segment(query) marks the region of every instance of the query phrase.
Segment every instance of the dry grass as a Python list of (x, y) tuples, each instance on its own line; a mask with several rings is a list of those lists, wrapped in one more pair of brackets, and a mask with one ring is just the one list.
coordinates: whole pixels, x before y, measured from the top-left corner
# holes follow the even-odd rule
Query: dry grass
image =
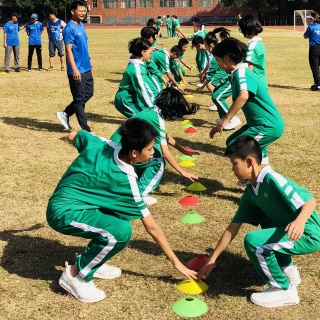
[[(174, 287), (182, 278), (171, 266), (138, 221), (133, 222), (133, 236), (128, 248), (112, 259), (112, 263), (123, 268), (123, 276), (113, 281), (96, 281), (99, 287), (106, 291), (108, 298), (97, 304), (88, 305), (79, 302), (64, 292), (57, 284), (65, 260), (73, 261), (75, 252), (81, 252), (88, 240), (64, 236), (51, 230), (46, 223), (45, 214), (47, 202), (61, 176), (78, 152), (65, 141), (66, 133), (55, 117), (55, 112), (67, 105), (71, 98), (65, 73), (55, 70), (51, 72), (23, 71), (19, 74), (0, 75), (1, 99), (0, 138), (1, 143), (0, 222), (0, 319), (162, 319), (180, 319), (171, 311), (171, 305), (185, 295)], [(228, 159), (223, 157), (227, 132), (211, 141), (208, 137), (209, 128), (218, 115), (205, 109), (211, 103), (208, 93), (195, 93), (193, 98), (203, 106), (197, 114), (190, 118), (198, 130), (196, 134), (190, 135), (184, 133), (179, 120), (167, 123), (168, 130), (182, 145), (201, 151), (192, 170), (200, 176), (199, 181), (209, 189), (200, 195), (201, 204), (193, 209), (206, 218), (206, 222), (198, 225), (188, 226), (179, 222), (179, 217), (190, 210), (177, 202), (188, 193), (185, 189), (189, 182), (180, 177), (168, 167), (160, 187), (155, 194), (159, 202), (150, 209), (165, 231), (171, 244), (182, 261), (186, 262), (197, 255), (210, 253), (224, 228), (234, 213), (242, 191), (237, 186)], [(308, 45), (301, 34), (280, 30), (264, 30), (263, 36), (267, 49), (270, 92), (284, 117), (286, 125), (285, 135), (270, 147), (271, 165), (277, 170), (308, 187), (318, 202), (319, 168), (319, 92), (309, 92), (312, 79), (307, 60)], [(252, 228), (246, 225), (218, 262), (218, 267), (207, 281), (210, 289), (200, 298), (208, 304), (209, 312), (200, 319), (260, 319), (262, 312), (265, 319), (319, 319), (319, 252), (306, 256), (295, 257), (295, 262), (300, 266), (303, 281), (299, 289), (301, 303), (295, 307), (266, 310), (252, 305), (248, 300), (250, 293), (263, 285), (247, 259), (242, 243), (243, 235)], [(130, 39), (139, 35), (139, 29), (88, 29), (92, 59), (94, 63), (95, 93), (86, 108), (91, 127), (96, 134), (108, 137), (124, 119), (115, 109), (112, 102), (128, 58), (126, 43)], [(21, 65), (26, 67), (27, 47), (26, 36), (21, 32)], [(185, 57), (186, 61), (193, 63), (195, 52), (189, 49)], [(43, 52), (44, 66), (48, 66), (47, 59), (47, 43), (44, 39)], [(191, 84), (197, 79), (194, 69), (187, 77)], [(176, 41), (163, 39), (164, 45), (170, 48)], [(75, 117), (70, 122), (75, 129), (78, 125)], [(240, 37), (237, 30), (232, 29), (233, 36)], [(55, 66), (59, 63), (56, 57)]]

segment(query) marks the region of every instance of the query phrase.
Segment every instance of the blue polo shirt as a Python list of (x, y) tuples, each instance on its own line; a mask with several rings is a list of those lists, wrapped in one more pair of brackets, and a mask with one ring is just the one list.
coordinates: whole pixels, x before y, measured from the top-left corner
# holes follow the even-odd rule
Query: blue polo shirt
[(316, 23), (312, 23), (314, 24), (309, 25), (305, 33), (304, 34), (305, 37), (309, 38), (309, 45), (312, 46), (320, 45), (320, 24)]
[(30, 22), (26, 25), (25, 32), (27, 32), (29, 36), (29, 40), (28, 44), (31, 45), (41, 45), (42, 43), (42, 39), (41, 34), (43, 31), (44, 30), (43, 25), (41, 22), (37, 21), (36, 23), (32, 23)]
[(18, 46), (20, 45), (19, 36), (18, 38), (19, 27), (18, 23), (14, 23), (10, 21), (9, 21), (4, 24), (3, 31), (6, 35), (6, 42), (7, 46)]
[[(69, 21), (63, 31), (63, 35), (64, 43), (72, 45), (72, 51), (74, 59), (76, 66), (80, 73), (84, 73), (89, 71), (92, 69), (90, 61), (90, 58), (88, 50), (88, 38), (84, 26), (84, 25), (81, 21), (79, 25), (71, 21)], [(67, 72), (69, 76), (73, 74), (70, 64), (67, 58)]]

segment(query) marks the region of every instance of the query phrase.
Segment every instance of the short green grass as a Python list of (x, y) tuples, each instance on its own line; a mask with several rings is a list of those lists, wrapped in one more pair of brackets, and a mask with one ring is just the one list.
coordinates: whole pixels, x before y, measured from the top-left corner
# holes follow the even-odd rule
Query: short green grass
[[(122, 268), (123, 274), (119, 279), (95, 282), (107, 293), (107, 299), (96, 304), (84, 304), (67, 295), (57, 284), (66, 259), (73, 264), (75, 253), (83, 250), (88, 240), (65, 236), (53, 231), (46, 223), (45, 214), (47, 202), (61, 176), (77, 154), (76, 150), (66, 142), (66, 133), (55, 117), (55, 112), (64, 108), (71, 100), (66, 73), (59, 71), (57, 57), (52, 71), (26, 73), (27, 36), (21, 31), (21, 73), (0, 74), (1, 100), (0, 133), (1, 155), (0, 206), (0, 319), (110, 319), (114, 320), (179, 319), (171, 310), (171, 304), (186, 296), (175, 287), (184, 278), (175, 271), (138, 221), (133, 222), (133, 236), (128, 248), (112, 259), (111, 263)], [(195, 93), (193, 100), (201, 105), (199, 112), (190, 118), (198, 131), (194, 134), (184, 134), (180, 119), (167, 122), (168, 131), (182, 144), (199, 151), (195, 166), (188, 169), (199, 175), (199, 180), (208, 190), (196, 195), (201, 201), (200, 205), (190, 208), (181, 206), (178, 201), (190, 193), (185, 189), (190, 183), (168, 167), (159, 189), (154, 194), (159, 202), (149, 209), (163, 228), (172, 246), (182, 261), (186, 262), (199, 254), (210, 254), (225, 227), (233, 216), (242, 192), (237, 186), (229, 161), (223, 155), (228, 132), (209, 140), (208, 133), (217, 116), (216, 112), (209, 112), (210, 98), (207, 92)], [(270, 147), (270, 158), (273, 168), (307, 187), (319, 202), (319, 103), (320, 93), (308, 90), (313, 82), (308, 64), (308, 44), (301, 33), (266, 28), (262, 35), (267, 48), (269, 90), (284, 118), (286, 125), (284, 136)], [(295, 257), (295, 261), (301, 269), (302, 281), (299, 291), (301, 302), (298, 306), (269, 310), (252, 305), (248, 298), (253, 291), (263, 289), (263, 284), (248, 261), (243, 246), (243, 235), (254, 227), (244, 226), (239, 235), (217, 261), (218, 267), (207, 280), (210, 290), (198, 297), (207, 303), (209, 310), (201, 319), (254, 319), (262, 317), (268, 319), (319, 319), (319, 252), (306, 256)], [(109, 137), (125, 118), (115, 110), (112, 102), (128, 58), (127, 41), (139, 35), (138, 28), (107, 28), (88, 29), (90, 51), (94, 67), (95, 93), (86, 108), (91, 127), (97, 135)], [(178, 218), (192, 209), (206, 218), (205, 223), (190, 226), (181, 223)], [(191, 85), (187, 90), (194, 91), (197, 74), (195, 69), (186, 74)], [(44, 67), (48, 67), (47, 39), (44, 35), (43, 55)], [(189, 48), (184, 59), (190, 64), (194, 64), (195, 51)], [(169, 49), (177, 41), (164, 38), (160, 41)], [(242, 38), (236, 28), (232, 28), (232, 36)], [(71, 124), (75, 129), (79, 128), (76, 119), (72, 117)], [(180, 155), (172, 150), (177, 159)], [(35, 55), (32, 66), (36, 66)]]

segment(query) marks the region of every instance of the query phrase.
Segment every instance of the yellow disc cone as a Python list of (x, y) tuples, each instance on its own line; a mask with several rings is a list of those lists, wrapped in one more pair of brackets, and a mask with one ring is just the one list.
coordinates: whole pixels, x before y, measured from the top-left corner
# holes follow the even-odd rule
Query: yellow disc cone
[(186, 119), (181, 122), (182, 124), (183, 125), (187, 123), (191, 123), (192, 125), (192, 122), (190, 120)]
[(192, 191), (206, 191), (207, 189), (206, 187), (199, 182), (195, 182), (193, 183), (186, 188), (187, 190)]
[(187, 160), (181, 160), (183, 161), (179, 162), (179, 165), (182, 167), (188, 167), (195, 166), (195, 163), (193, 161)]
[(177, 288), (181, 291), (188, 294), (192, 294), (197, 295), (195, 294), (200, 294), (207, 291), (209, 287), (208, 286), (206, 283), (201, 280), (197, 281), (186, 279), (188, 280), (184, 280), (177, 285)]

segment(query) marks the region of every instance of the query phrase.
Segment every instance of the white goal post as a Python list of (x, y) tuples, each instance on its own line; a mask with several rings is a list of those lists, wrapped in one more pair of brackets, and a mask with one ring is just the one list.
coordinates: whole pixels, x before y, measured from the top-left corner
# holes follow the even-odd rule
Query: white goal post
[(308, 26), (307, 16), (314, 12), (313, 10), (294, 10), (294, 32), (305, 32)]

